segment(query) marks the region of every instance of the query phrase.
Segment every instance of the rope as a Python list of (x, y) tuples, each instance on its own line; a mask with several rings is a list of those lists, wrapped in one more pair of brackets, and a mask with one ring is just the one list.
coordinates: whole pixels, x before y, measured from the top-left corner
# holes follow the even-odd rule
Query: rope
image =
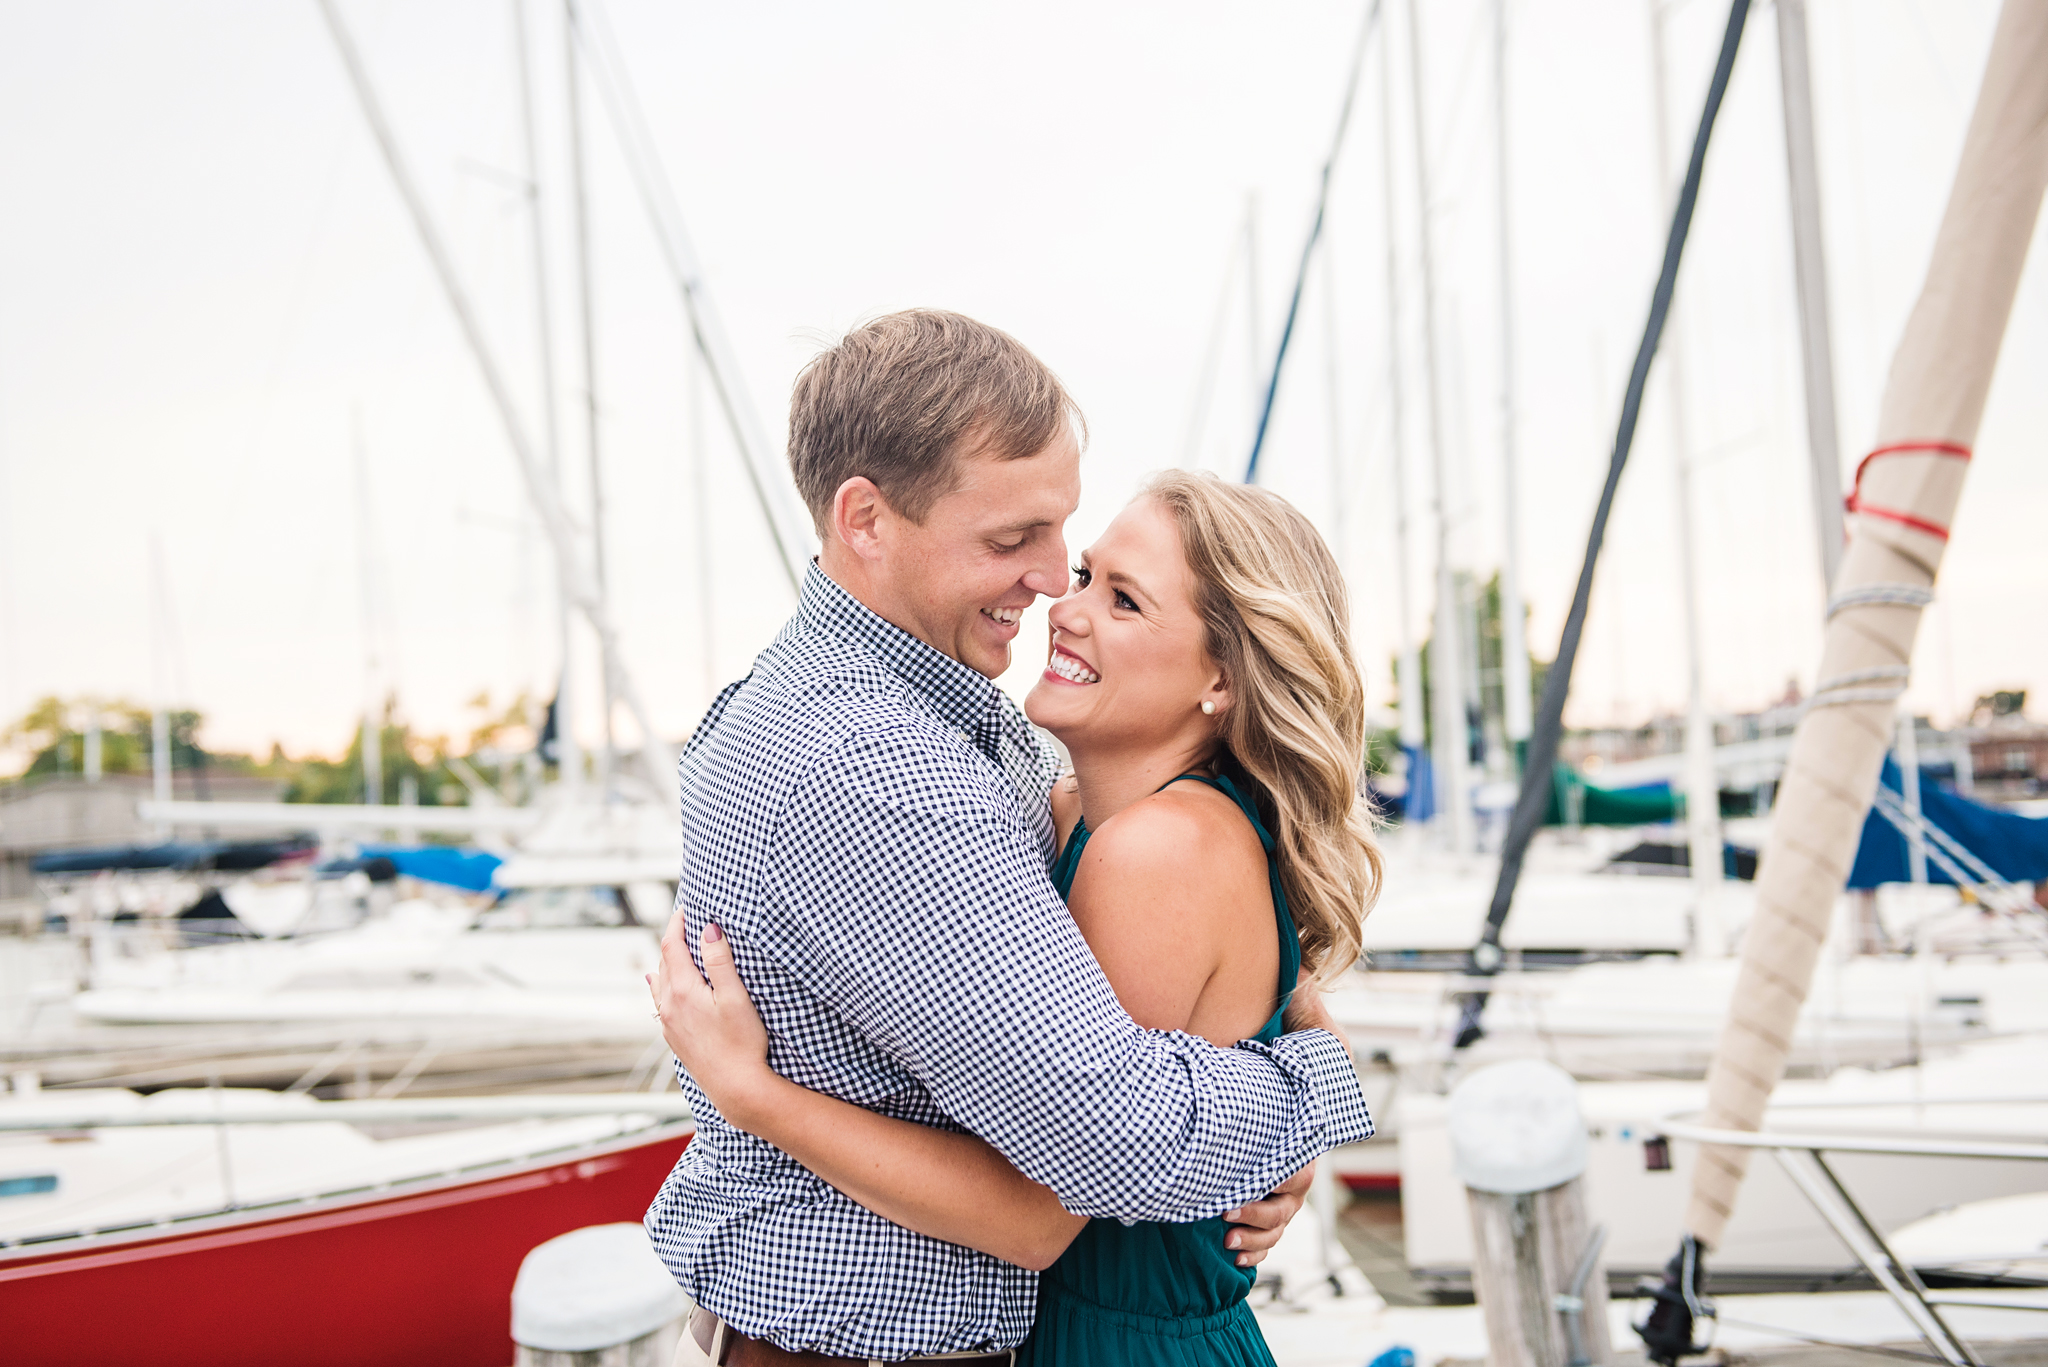
[(1949, 539), (1950, 531), (1948, 527), (1901, 510), (1865, 503), (1860, 492), (1864, 473), (1872, 462), (1880, 458), (1903, 455), (1928, 455), (1968, 461), (1972, 459), (1971, 448), (1959, 443), (1940, 441), (1915, 441), (1888, 445), (1873, 450), (1859, 462), (1850, 492), (1844, 501), (1846, 512), (1887, 520), (1945, 541)]
[(1807, 702), (1807, 709), (1867, 703), (1894, 702), (1906, 692), (1905, 685), (1892, 688), (1848, 689), (1828, 693), (1824, 695), (1818, 694)]
[(1889, 606), (1924, 607), (1933, 601), (1934, 595), (1931, 589), (1922, 586), (1901, 584), (1875, 584), (1845, 591), (1832, 597), (1827, 604), (1825, 619), (1831, 619), (1840, 612), (1858, 607)]
[(1910, 667), (1902, 664), (1865, 669), (1835, 676), (1816, 685), (1816, 695), (1855, 685), (1891, 680), (1907, 681), (1910, 677)]
[[(1899, 664), (1854, 671), (1829, 678), (1816, 686), (1815, 694), (1806, 704), (1807, 709), (1860, 703), (1894, 701), (1905, 693), (1910, 676), (1910, 666)], [(1882, 683), (1887, 681), (1897, 681), (1894, 687), (1858, 687), (1862, 685)]]

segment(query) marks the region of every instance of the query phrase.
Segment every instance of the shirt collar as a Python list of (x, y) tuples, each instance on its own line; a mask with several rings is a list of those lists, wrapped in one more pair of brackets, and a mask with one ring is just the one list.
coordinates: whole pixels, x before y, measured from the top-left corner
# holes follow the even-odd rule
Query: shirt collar
[(1006, 697), (991, 680), (877, 615), (824, 573), (814, 561), (806, 568), (797, 615), (805, 625), (832, 639), (858, 646), (877, 656), (886, 667), (909, 683), (929, 703), (943, 722), (986, 748), (994, 743), (991, 722), (1001, 715)]

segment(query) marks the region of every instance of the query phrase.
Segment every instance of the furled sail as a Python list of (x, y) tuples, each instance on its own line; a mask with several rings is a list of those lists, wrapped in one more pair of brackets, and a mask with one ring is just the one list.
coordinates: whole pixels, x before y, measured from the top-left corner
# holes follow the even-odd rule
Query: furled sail
[[(1757, 911), (1746, 934), (1733, 1004), (1709, 1070), (1707, 1126), (1755, 1131), (1780, 1076), (1836, 897), (1842, 889), (1891, 737), (1895, 701), (1905, 690), (1913, 640), (1947, 542), (1995, 364), (2048, 179), (2048, 0), (2005, 0), (1923, 289), (1897, 348), (1884, 393), (1876, 445), (1860, 466), (1848, 504), (1849, 543), (1832, 589), (1816, 694), (1795, 735), (1757, 884)], [(1707, 1147), (1696, 1166), (1686, 1220), (1689, 1233), (1710, 1249), (1725, 1229), (1747, 1166), (1748, 1149)]]

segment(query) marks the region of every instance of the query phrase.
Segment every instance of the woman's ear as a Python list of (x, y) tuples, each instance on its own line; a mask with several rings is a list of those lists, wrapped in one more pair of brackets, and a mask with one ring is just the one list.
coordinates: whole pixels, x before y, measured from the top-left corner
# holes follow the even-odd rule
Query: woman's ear
[(1226, 714), (1233, 700), (1227, 677), (1218, 670), (1198, 699), (1198, 706), (1205, 714), (1219, 719)]

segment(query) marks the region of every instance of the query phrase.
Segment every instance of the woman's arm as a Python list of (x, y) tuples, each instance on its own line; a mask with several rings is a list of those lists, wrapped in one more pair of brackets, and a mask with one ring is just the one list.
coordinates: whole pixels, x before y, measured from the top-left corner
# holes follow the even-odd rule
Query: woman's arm
[[(1027, 1179), (981, 1139), (889, 1118), (788, 1081), (767, 1067), (767, 1035), (734, 968), (731, 947), (716, 926), (707, 927), (702, 946), (704, 976), (689, 956), (679, 914), (663, 934), (661, 972), (649, 980), (665, 1038), (679, 1061), (731, 1124), (778, 1147), (857, 1203), (899, 1225), (1037, 1271), (1051, 1265), (1087, 1221), (1062, 1209), (1052, 1191)], [(1191, 935), (1185, 904), (1159, 903), (1148, 918), (1157, 934), (1134, 936), (1098, 950), (1113, 986), (1143, 1024), (1153, 1028), (1183, 1028), (1212, 966), (1192, 941), (1214, 946), (1209, 934)], [(1284, 1182), (1267, 1198), (1224, 1213), (1235, 1226), (1224, 1239), (1242, 1267), (1261, 1263), (1303, 1203), (1313, 1165)], [(1159, 879), (1181, 881), (1160, 859), (1090, 869), (1076, 885), (1076, 905), (1102, 907), (1156, 896)], [(1110, 840), (1130, 853), (1162, 836), (1186, 835), (1126, 821), (1127, 832)]]
[(981, 1139), (886, 1117), (788, 1081), (766, 1066), (767, 1036), (734, 969), (730, 944), (715, 925), (707, 928), (701, 945), (707, 985), (687, 953), (680, 916), (673, 918), (662, 940), (662, 975), (650, 980), (666, 1040), (684, 1066), (731, 1124), (776, 1146), (858, 1204), (899, 1225), (1037, 1271), (1051, 1265), (1087, 1221), (1062, 1209), (1052, 1191), (1027, 1179)]
[(770, 1142), (857, 1203), (899, 1225), (946, 1242), (970, 1247), (1034, 1272), (1050, 1267), (1086, 1223), (1086, 1218), (1066, 1212), (1050, 1190), (1029, 1180), (980, 1138), (886, 1117), (791, 1082), (764, 1068), (761, 1076), (718, 1103), (726, 1118), (745, 1131)]

